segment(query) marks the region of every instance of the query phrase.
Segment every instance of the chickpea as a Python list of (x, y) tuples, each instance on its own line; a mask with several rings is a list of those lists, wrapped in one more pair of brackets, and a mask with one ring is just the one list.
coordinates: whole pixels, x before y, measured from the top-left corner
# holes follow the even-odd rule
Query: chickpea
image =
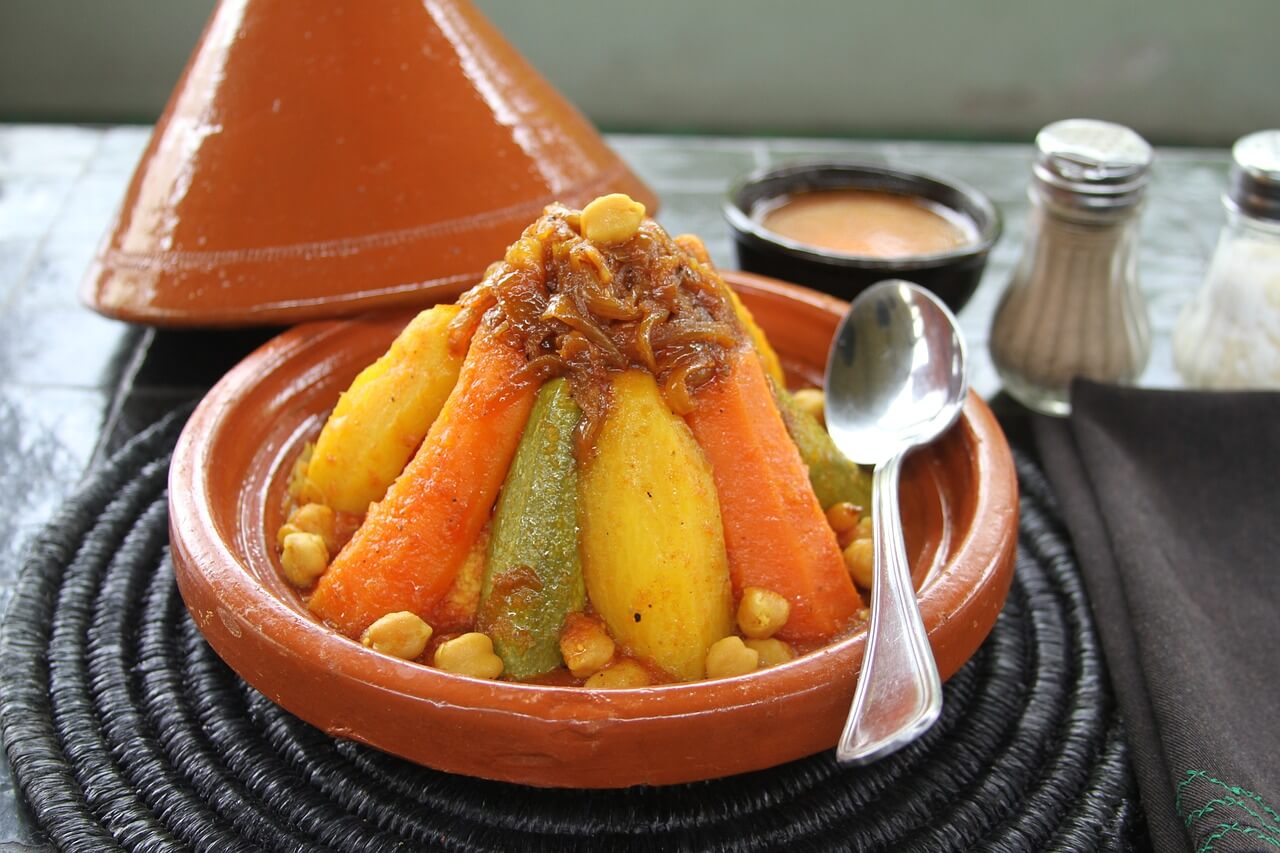
[(435, 667), (445, 671), (485, 679), (495, 679), (503, 672), (503, 661), (494, 653), (491, 639), (483, 633), (471, 632), (459, 636), (443, 643), (436, 649), (434, 656)]
[(611, 661), (616, 651), (615, 643), (599, 620), (574, 612), (566, 618), (559, 641), (562, 658), (572, 674), (578, 678), (585, 678), (598, 672)]
[(789, 617), (790, 609), (789, 601), (778, 593), (759, 587), (748, 587), (744, 590), (737, 614), (737, 624), (746, 637), (754, 639), (764, 639), (772, 636), (785, 625)]
[(774, 666), (789, 661), (795, 657), (794, 650), (786, 643), (775, 638), (766, 639), (744, 639), (744, 645), (749, 649), (755, 650), (759, 656), (759, 668)]
[(281, 556), (281, 564), (285, 575), (291, 584), (299, 588), (306, 588), (316, 581), (327, 568), (329, 556), (322, 537), (314, 533), (294, 532), (285, 536)]
[(586, 688), (601, 689), (622, 689), (648, 686), (652, 682), (648, 673), (639, 663), (632, 660), (624, 659), (605, 669), (598, 671), (586, 680), (585, 684)]
[(302, 532), (314, 533), (322, 537), (330, 554), (336, 553), (335, 514), (331, 507), (321, 503), (307, 503), (296, 509), (288, 522)]
[(759, 653), (754, 649), (748, 648), (740, 637), (728, 636), (714, 643), (708, 651), (706, 659), (706, 678), (722, 678), (746, 674), (757, 670), (759, 662)]
[(626, 241), (636, 234), (643, 220), (646, 210), (644, 205), (621, 193), (614, 193), (596, 198), (582, 210), (580, 221), (583, 236), (592, 243), (607, 244), (618, 244)]
[(792, 395), (794, 401), (800, 409), (811, 415), (821, 424), (825, 424), (825, 394), (821, 389), (811, 388), (796, 390)]
[(846, 566), (852, 578), (856, 584), (864, 589), (870, 589), (872, 585), (874, 548), (872, 538), (859, 538), (850, 543), (843, 551)]
[(862, 510), (855, 504), (845, 501), (841, 501), (831, 505), (826, 511), (826, 516), (830, 527), (838, 534), (852, 533), (856, 528), (861, 518)]
[(290, 534), (304, 532), (292, 523), (284, 523), (279, 529), (277, 533), (277, 546), (282, 549), (284, 545), (285, 540)]
[(847, 504), (855, 509), (858, 514), (851, 526), (844, 530), (836, 530), (837, 540), (841, 549), (847, 548), (850, 543), (857, 539), (870, 538), (872, 534), (871, 528), (872, 522), (870, 516), (864, 512), (861, 507), (851, 504)]
[(364, 632), (361, 638), (362, 644), (379, 652), (399, 658), (411, 660), (421, 655), (433, 633), (433, 628), (413, 612), (400, 611), (387, 614), (372, 623)]

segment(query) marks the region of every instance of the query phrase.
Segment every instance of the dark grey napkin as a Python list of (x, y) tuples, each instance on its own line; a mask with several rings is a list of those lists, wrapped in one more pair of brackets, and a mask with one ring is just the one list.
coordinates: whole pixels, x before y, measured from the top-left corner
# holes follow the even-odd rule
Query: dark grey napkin
[(1280, 393), (1153, 391), (1077, 382), (1072, 391), (1073, 414), (1066, 420), (1038, 418), (1034, 424), (1037, 443), (1080, 561), (1122, 713), (1126, 719), (1142, 799), (1156, 849), (1174, 851), (1280, 851), (1280, 585)]

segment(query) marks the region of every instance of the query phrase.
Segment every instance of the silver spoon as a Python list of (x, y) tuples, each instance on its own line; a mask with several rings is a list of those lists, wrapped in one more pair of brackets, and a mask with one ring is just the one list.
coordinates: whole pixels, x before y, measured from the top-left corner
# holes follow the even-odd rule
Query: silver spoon
[(826, 372), (826, 425), (838, 448), (855, 463), (874, 466), (872, 490), (874, 569), (869, 632), (852, 707), (836, 752), (841, 764), (866, 764), (892, 752), (922, 735), (939, 716), (942, 702), (941, 682), (918, 606), (905, 551), (898, 504), (900, 465), (908, 452), (937, 438), (958, 418), (967, 393), (964, 343), (953, 315), (935, 296), (914, 284), (893, 279), (872, 286), (855, 298), (833, 341)]

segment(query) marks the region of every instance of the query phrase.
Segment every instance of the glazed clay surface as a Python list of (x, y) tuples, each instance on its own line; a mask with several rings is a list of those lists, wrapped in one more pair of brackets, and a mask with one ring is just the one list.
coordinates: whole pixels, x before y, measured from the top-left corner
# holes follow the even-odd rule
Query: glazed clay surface
[(578, 206), (605, 192), (624, 191), (656, 210), (656, 199), (603, 142), (589, 122), (528, 64), (468, 0), (336, 0), (319, 5), (280, 0), (222, 0), (211, 18), (134, 174), (118, 215), (81, 289), (84, 302), (101, 313), (124, 320), (170, 326), (282, 324), (354, 314), (371, 308), (445, 301), (478, 281), (485, 268), (552, 200)]

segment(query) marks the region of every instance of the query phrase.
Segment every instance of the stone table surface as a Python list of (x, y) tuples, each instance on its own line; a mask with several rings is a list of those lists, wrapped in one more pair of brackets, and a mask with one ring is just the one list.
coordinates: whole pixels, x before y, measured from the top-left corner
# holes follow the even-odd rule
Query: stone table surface
[[(155, 331), (102, 318), (79, 304), (77, 289), (148, 139), (149, 127), (0, 126), (0, 614), (7, 608), (24, 550), (95, 459), (171, 405), (196, 396), (275, 329), (216, 333)], [(999, 393), (999, 383), (985, 346), (992, 314), (1018, 253), (1026, 224), (1030, 145), (742, 137), (611, 135), (609, 141), (662, 199), (661, 222), (671, 231), (701, 234), (720, 266), (736, 266), (720, 208), (729, 183), (760, 167), (798, 160), (848, 159), (938, 173), (965, 181), (988, 194), (1004, 213), (1004, 234), (993, 252), (981, 287), (959, 316), (973, 359), (972, 385), (987, 398)], [(1153, 356), (1140, 383), (1151, 386), (1176, 386), (1168, 335), (1182, 305), (1198, 288), (1223, 220), (1220, 198), (1230, 161), (1227, 150), (1159, 149), (1141, 229), (1140, 271), (1154, 330)], [(0, 762), (0, 850), (46, 849), (47, 843), (30, 823), (15, 793), (6, 762)]]

